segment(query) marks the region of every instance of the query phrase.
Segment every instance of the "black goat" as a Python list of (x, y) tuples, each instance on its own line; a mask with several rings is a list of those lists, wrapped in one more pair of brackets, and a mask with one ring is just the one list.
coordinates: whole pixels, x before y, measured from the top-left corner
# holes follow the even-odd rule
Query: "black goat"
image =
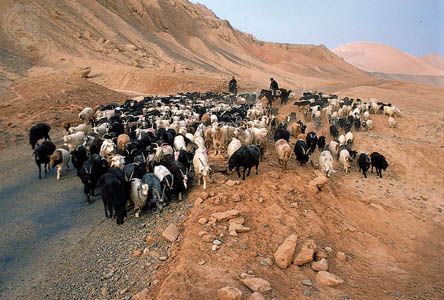
[(35, 149), (33, 154), (35, 158), (35, 161), (39, 169), (39, 179), (41, 179), (41, 164), (44, 164), (44, 171), (46, 175), (49, 170), (50, 156), (53, 154), (56, 149), (56, 146), (50, 141), (44, 141), (42, 144)]
[(51, 140), (49, 133), (51, 129), (50, 125), (46, 123), (39, 123), (31, 127), (29, 134), (29, 141), (32, 148), (33, 149), (35, 149), (35, 147), (39, 139)]

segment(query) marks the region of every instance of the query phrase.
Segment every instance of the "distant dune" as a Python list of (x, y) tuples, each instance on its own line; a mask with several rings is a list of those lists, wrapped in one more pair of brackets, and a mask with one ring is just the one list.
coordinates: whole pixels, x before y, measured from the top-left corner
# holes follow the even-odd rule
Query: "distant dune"
[(365, 71), (395, 74), (422, 75), (435, 76), (444, 76), (444, 59), (438, 55), (430, 55), (420, 58), (407, 53), (395, 48), (383, 44), (366, 42), (361, 42), (357, 43), (352, 43), (343, 45), (333, 50), (333, 52), (342, 57), (348, 62)]

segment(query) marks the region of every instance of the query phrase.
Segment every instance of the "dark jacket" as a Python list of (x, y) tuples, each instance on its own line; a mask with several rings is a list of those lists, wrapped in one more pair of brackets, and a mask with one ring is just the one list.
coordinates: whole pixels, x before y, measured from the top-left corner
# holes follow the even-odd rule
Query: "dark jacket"
[(272, 80), (270, 84), (270, 89), (275, 90), (279, 89), (278, 84), (275, 80)]
[(233, 92), (234, 93), (237, 89), (237, 83), (236, 78), (235, 80), (234, 78), (230, 80), (229, 85), (229, 92)]

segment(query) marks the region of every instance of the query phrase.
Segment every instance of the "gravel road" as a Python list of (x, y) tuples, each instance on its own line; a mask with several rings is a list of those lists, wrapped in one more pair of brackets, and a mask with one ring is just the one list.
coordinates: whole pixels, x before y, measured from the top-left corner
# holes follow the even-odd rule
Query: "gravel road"
[[(160, 264), (165, 263), (158, 258), (170, 255), (169, 244), (160, 237), (162, 231), (171, 221), (180, 222), (185, 219), (185, 211), (190, 204), (186, 201), (172, 204), (160, 214), (156, 213), (146, 213), (138, 219), (132, 218), (132, 212), (128, 212), (130, 217), (123, 226), (117, 226), (114, 221), (108, 220), (104, 217), (103, 205), (99, 195), (94, 203), (87, 205), (82, 192), (82, 185), (73, 168), (57, 183), (54, 172), (39, 180), (30, 145), (19, 145), (2, 150), (0, 157), (1, 174), (0, 181), (0, 299), (110, 299), (129, 299), (130, 295), (157, 281), (151, 282)], [(138, 249), (146, 251), (142, 257), (133, 257), (132, 252)], [(147, 242), (147, 236), (152, 238)]]

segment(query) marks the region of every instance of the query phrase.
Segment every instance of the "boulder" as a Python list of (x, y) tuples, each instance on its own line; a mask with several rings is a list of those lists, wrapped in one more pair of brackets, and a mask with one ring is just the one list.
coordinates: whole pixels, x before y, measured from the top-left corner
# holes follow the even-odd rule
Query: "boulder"
[(330, 273), (326, 271), (320, 271), (316, 276), (316, 281), (321, 284), (327, 286), (334, 287), (344, 283), (344, 280), (334, 274)]
[(204, 217), (202, 219), (201, 217), (198, 221), (199, 224), (203, 225), (207, 223), (208, 221), (208, 219)]
[(268, 281), (261, 278), (256, 278), (246, 278), (241, 280), (251, 291), (256, 292), (266, 292), (271, 290), (272, 289), (270, 284)]
[(307, 263), (311, 262), (313, 259), (314, 254), (316, 249), (316, 245), (314, 241), (312, 240), (307, 240), (303, 245), (301, 249), (294, 260), (294, 264), (300, 266)]
[(237, 236), (237, 233), (242, 233), (251, 231), (250, 230), (250, 228), (242, 225), (243, 224), (235, 223), (230, 223), (229, 225), (229, 229), (228, 229), (230, 237), (231, 236)]
[(239, 216), (240, 212), (236, 210), (228, 210), (228, 211), (216, 213), (213, 213), (211, 216), (215, 218), (217, 222), (225, 221), (236, 217)]
[(274, 255), (275, 261), (278, 266), (282, 269), (286, 269), (292, 262), (296, 250), (297, 242), (297, 235), (293, 234), (291, 234), (291, 235), (287, 237), (283, 243), (279, 246)]
[(318, 271), (327, 271), (328, 269), (328, 263), (327, 259), (323, 258), (322, 259), (318, 261), (312, 262), (311, 267), (313, 270)]
[(338, 253), (337, 251), (336, 258), (337, 258), (341, 261), (345, 262), (347, 259), (346, 255), (345, 254), (345, 253), (339, 251)]
[(168, 240), (168, 241), (172, 242), (176, 241), (179, 235), (179, 231), (177, 227), (174, 223), (172, 223), (162, 232), (162, 236)]
[(310, 190), (314, 193), (316, 193), (322, 190), (322, 189), (328, 182), (328, 178), (323, 174), (319, 174), (317, 177), (310, 181), (308, 186)]
[(220, 300), (240, 300), (242, 296), (242, 291), (236, 288), (229, 286), (225, 286), (217, 291), (217, 294)]
[(78, 68), (74, 73), (75, 76), (79, 76), (81, 78), (88, 78), (88, 74), (89, 75), (91, 71), (91, 67), (80, 67), (82, 68)]

